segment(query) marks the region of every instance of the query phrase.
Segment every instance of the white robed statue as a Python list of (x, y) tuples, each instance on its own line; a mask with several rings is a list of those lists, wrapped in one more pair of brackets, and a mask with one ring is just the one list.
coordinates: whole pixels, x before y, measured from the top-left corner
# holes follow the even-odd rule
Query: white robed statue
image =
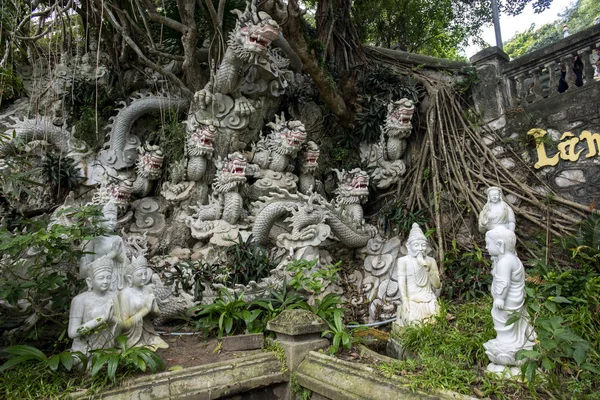
[(396, 327), (402, 327), (417, 323), (424, 322), (439, 312), (439, 306), (435, 292), (441, 285), (437, 263), (432, 257), (426, 256), (429, 249), (427, 239), (417, 223), (413, 225), (406, 243), (408, 255), (397, 259), (397, 275), (400, 295), (402, 302), (397, 311)]

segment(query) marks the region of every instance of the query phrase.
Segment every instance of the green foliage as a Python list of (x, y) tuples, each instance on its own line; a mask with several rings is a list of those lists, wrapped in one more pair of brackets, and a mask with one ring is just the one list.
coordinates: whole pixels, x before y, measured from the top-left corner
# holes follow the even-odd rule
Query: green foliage
[(292, 309), (301, 308), (310, 310), (310, 307), (307, 303), (305, 298), (297, 294), (291, 292), (287, 289), (287, 285), (284, 283), (283, 288), (279, 291), (271, 291), (269, 297), (255, 300), (252, 302), (252, 306), (262, 310), (262, 316), (265, 327), (267, 322), (274, 318), (286, 309)]
[(518, 356), (526, 359), (521, 371), (531, 383), (542, 370), (546, 379), (554, 390), (580, 396), (596, 392), (600, 389), (598, 385), (600, 372), (600, 320), (596, 317), (600, 311), (600, 219), (597, 215), (591, 215), (588, 219), (582, 222), (577, 236), (564, 238), (559, 241), (570, 260), (554, 254), (552, 265), (545, 265), (541, 260), (536, 266), (539, 277), (526, 288), (529, 297), (528, 311), (537, 335), (538, 342), (533, 350), (520, 352)]
[(260, 317), (263, 312), (260, 308), (250, 310), (250, 306), (243, 300), (243, 295), (237, 296), (230, 294), (227, 290), (222, 290), (218, 298), (214, 300), (212, 304), (199, 305), (191, 308), (190, 310), (196, 329), (201, 329), (207, 334), (211, 332), (217, 331), (217, 335), (220, 339), (224, 335), (232, 335), (238, 333), (254, 333), (261, 332), (264, 328)]
[(42, 184), (36, 180), (41, 172), (40, 168), (35, 166), (31, 157), (22, 153), (22, 144), (15, 138), (14, 130), (12, 135), (4, 134), (0, 133), (0, 155), (3, 161), (3, 168), (0, 168), (0, 197), (10, 202), (16, 202), (32, 194), (31, 186), (42, 186)]
[(378, 226), (382, 228), (385, 234), (392, 236), (398, 235), (402, 236), (410, 231), (413, 223), (417, 223), (421, 226), (425, 225), (429, 220), (426, 210), (420, 209), (414, 212), (409, 211), (405, 206), (404, 202), (400, 201), (395, 198), (391, 199), (387, 198), (380, 208), (377, 216)]
[(446, 279), (444, 280), (443, 291), (445, 298), (466, 301), (476, 299), (489, 294), (489, 285), (491, 285), (492, 277), (490, 273), (491, 267), (490, 263), (477, 244), (473, 242), (473, 250), (466, 252), (458, 248), (456, 240), (452, 240), (452, 248), (446, 252), (444, 260)]
[[(48, 226), (48, 220), (41, 218), (32, 220), (24, 219), (15, 221), (11, 230), (0, 228), (0, 252), (4, 257), (0, 258), (0, 298), (6, 299), (10, 305), (16, 306), (20, 300), (26, 300), (29, 305), (24, 314), (36, 315), (37, 323), (20, 327), (27, 330), (27, 335), (21, 336), (20, 341), (30, 338), (39, 340), (46, 329), (54, 328), (59, 332), (65, 329), (70, 301), (74, 293), (80, 292), (82, 283), (78, 278), (78, 262), (82, 255), (81, 246), (84, 241), (101, 235), (105, 232), (98, 224), (102, 216), (97, 207), (85, 207), (77, 209), (69, 209), (59, 212), (58, 216), (68, 217), (74, 224), (70, 226), (55, 224)], [(15, 328), (15, 318), (22, 317), (22, 310), (15, 315), (5, 312), (0, 317), (0, 325), (6, 328)]]
[(0, 386), (2, 389), (3, 398), (12, 399), (70, 399), (72, 393), (80, 391), (84, 388), (88, 388), (86, 395), (91, 396), (103, 392), (111, 386), (110, 382), (103, 376), (92, 377), (86, 373), (78, 371), (53, 371), (45, 365), (41, 363), (23, 363), (14, 368), (9, 369), (0, 374)]
[(3, 372), (20, 364), (26, 362), (34, 362), (39, 364), (54, 371), (57, 371), (61, 365), (66, 370), (70, 372), (74, 364), (74, 360), (81, 363), (85, 366), (87, 363), (87, 357), (80, 352), (73, 352), (67, 351), (48, 357), (41, 351), (34, 347), (26, 345), (16, 345), (4, 349), (3, 352), (7, 353), (12, 357), (2, 365), (0, 367), (0, 372)]
[(555, 23), (550, 23), (543, 25), (539, 28), (535, 30), (535, 23), (533, 23), (526, 31), (518, 33), (504, 45), (504, 49), (509, 56), (513, 59), (520, 57), (528, 53), (556, 42), (563, 38), (562, 25)]
[(0, 104), (5, 101), (13, 100), (22, 96), (25, 92), (22, 80), (17, 76), (12, 68), (6, 68), (0, 67)]
[(52, 187), (56, 198), (58, 198), (72, 190), (82, 182), (83, 178), (74, 160), (69, 157), (63, 157), (60, 155), (53, 155), (52, 153), (48, 153), (42, 165), (42, 169), (48, 181)]
[(147, 141), (156, 145), (159, 145), (165, 158), (164, 161), (164, 165), (169, 165), (181, 160), (184, 156), (186, 136), (185, 124), (179, 121), (177, 113), (169, 111), (165, 116), (161, 116), (160, 128), (152, 132), (148, 133)]
[(295, 259), (285, 267), (293, 275), (288, 285), (298, 291), (302, 291), (318, 295), (331, 283), (339, 280), (339, 275), (341, 260), (335, 264), (324, 267), (317, 266), (318, 260), (309, 261), (302, 259)]
[(343, 318), (345, 311), (341, 306), (345, 303), (339, 295), (333, 293), (329, 293), (324, 298), (315, 300), (315, 306), (307, 309), (317, 315), (327, 322), (331, 326), (336, 326), (336, 320)]
[(400, 49), (414, 53), (426, 54), (437, 57), (459, 59), (458, 46), (466, 44), (471, 36), (477, 36), (483, 24), (491, 19), (489, 4), (483, 1), (472, 1), (468, 2), (445, 0), (380, 0), (372, 1), (363, 0), (353, 2), (353, 14), (359, 34), (362, 40), (368, 43), (389, 48), (396, 46)]
[(292, 372), (290, 379), (290, 385), (291, 391), (295, 394), (294, 398), (298, 400), (310, 400), (312, 397), (312, 391), (308, 389), (304, 388), (298, 383), (296, 374)]
[(284, 349), (279, 342), (276, 341), (271, 338), (265, 338), (263, 350), (268, 351), (274, 354), (276, 358), (280, 361), (281, 365), (281, 372), (285, 373), (288, 371), (287, 362)]
[(569, 5), (563, 13), (559, 15), (559, 19), (552, 23), (545, 24), (536, 29), (535, 22), (525, 31), (518, 33), (504, 44), (504, 49), (512, 59), (520, 57), (526, 54), (557, 42), (563, 38), (563, 25), (567, 25), (571, 35), (591, 26), (594, 19), (600, 15), (596, 1), (592, 0), (577, 0)]
[(207, 263), (200, 261), (194, 262), (181, 262), (173, 266), (173, 270), (165, 272), (166, 284), (174, 286), (176, 291), (181, 289), (185, 292), (194, 292), (194, 299), (198, 301), (202, 300), (202, 295), (208, 284), (218, 283), (222, 284), (227, 282), (227, 276), (222, 273), (222, 266), (215, 264)]
[(127, 348), (127, 336), (121, 335), (116, 338), (118, 348), (102, 349), (94, 350), (90, 360), (91, 372), (92, 377), (97, 376), (106, 367), (106, 373), (109, 380), (115, 383), (117, 378), (117, 371), (121, 377), (131, 372), (146, 372), (147, 369), (154, 373), (165, 368), (163, 360), (155, 353), (151, 349), (144, 347), (133, 347)]
[(463, 304), (440, 302), (440, 313), (430, 323), (405, 327), (397, 336), (403, 349), (410, 357), (390, 363), (382, 363), (376, 367), (386, 376), (401, 375), (405, 376), (412, 390), (449, 390), (464, 394), (473, 395), (477, 390), (477, 397), (486, 397), (502, 399), (529, 398), (529, 391), (525, 385), (507, 380), (499, 380), (486, 374), (485, 369), (489, 361), (482, 344), (495, 337), (495, 332), (489, 312), (493, 304), (489, 296)]
[(323, 332), (322, 336), (332, 335), (332, 344), (329, 349), (330, 353), (332, 355), (338, 352), (342, 348), (349, 349), (352, 345), (352, 332), (346, 328), (342, 320), (342, 313), (335, 313), (334, 317), (332, 322), (328, 322), (330, 329)]
[(275, 267), (272, 263), (265, 249), (255, 244), (253, 236), (251, 234), (245, 241), (239, 233), (238, 238), (234, 245), (228, 247), (226, 251), (229, 261), (230, 267), (228, 268), (229, 276), (228, 282), (233, 285), (238, 284), (246, 285), (251, 281), (257, 282), (261, 279), (268, 276), (271, 269)]

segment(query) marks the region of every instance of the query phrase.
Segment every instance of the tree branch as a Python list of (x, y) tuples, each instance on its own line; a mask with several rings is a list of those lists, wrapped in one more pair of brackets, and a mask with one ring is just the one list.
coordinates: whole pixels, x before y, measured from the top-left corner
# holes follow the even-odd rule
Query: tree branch
[(108, 4), (104, 4), (104, 9), (110, 22), (113, 26), (122, 36), (126, 42), (136, 53), (143, 64), (169, 78), (174, 84), (180, 88), (185, 96), (191, 98), (193, 94), (180, 79), (177, 78), (174, 74), (148, 59), (144, 53), (130, 36), (123, 26), (121, 26), (110, 9)]

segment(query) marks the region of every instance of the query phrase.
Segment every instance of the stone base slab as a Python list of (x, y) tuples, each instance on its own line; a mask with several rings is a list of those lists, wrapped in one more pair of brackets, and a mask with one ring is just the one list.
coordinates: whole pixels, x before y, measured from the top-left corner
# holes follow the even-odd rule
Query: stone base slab
[(343, 400), (426, 400), (438, 399), (442, 400), (459, 399), (464, 400), (473, 398), (450, 392), (444, 392), (440, 391), (428, 393), (410, 391), (410, 381), (400, 377), (387, 378), (370, 366), (345, 361), (316, 352), (310, 352), (295, 373), (297, 381), (301, 386), (310, 390), (319, 395), (320, 399)]
[[(125, 400), (136, 399), (140, 400), (169, 399), (186, 399), (203, 400), (216, 399), (250, 391), (288, 381), (289, 377), (287, 373), (282, 372), (282, 365), (272, 353), (263, 353), (232, 360), (174, 371), (144, 376), (127, 381), (122, 387), (103, 393), (100, 398), (110, 400)], [(72, 395), (72, 397), (82, 399), (87, 397), (85, 393)]]

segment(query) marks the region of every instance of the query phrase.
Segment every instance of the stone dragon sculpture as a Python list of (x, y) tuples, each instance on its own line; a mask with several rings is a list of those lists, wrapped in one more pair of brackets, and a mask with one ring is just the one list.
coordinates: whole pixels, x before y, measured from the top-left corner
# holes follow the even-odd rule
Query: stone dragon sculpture
[[(259, 130), (268, 108), (268, 99), (281, 97), (294, 75), (287, 69), (290, 65), (296, 71), (301, 70), (301, 61), (284, 39), (276, 22), (266, 12), (258, 12), (255, 4), (248, 3), (244, 12), (237, 10), (233, 11), (239, 16), (236, 27), (231, 33), (227, 42), (228, 47), (224, 55), (223, 60), (207, 85), (194, 95), (194, 102), (190, 111), (198, 121), (210, 120), (227, 134), (220, 138), (223, 142), (216, 147), (224, 149), (225, 153), (219, 152), (220, 156), (236, 151), (241, 151), (252, 141)], [(277, 49), (272, 48), (272, 43)]]
[[(217, 162), (218, 171), (212, 186), (213, 194), (208, 205), (189, 206), (196, 212), (191, 217), (186, 218), (185, 224), (191, 229), (193, 237), (197, 239), (205, 239), (217, 233), (225, 234), (238, 226), (244, 218), (243, 199), (239, 191), (246, 182), (245, 172), (247, 165), (247, 161), (241, 153), (237, 152), (228, 156), (227, 162)], [(231, 233), (234, 239), (238, 234)]]
[(317, 181), (314, 175), (318, 167), (318, 159), (320, 155), (320, 150), (318, 145), (312, 141), (308, 141), (303, 147), (299, 159), (299, 167), (298, 165), (299, 172), (298, 191), (304, 194), (308, 194), (312, 190), (318, 193), (321, 182)]
[(292, 162), (300, 150), (307, 137), (304, 125), (299, 121), (287, 121), (283, 115), (275, 117), (275, 122), (267, 124), (273, 131), (253, 145), (253, 149), (249, 157), (251, 163), (248, 169), (248, 175), (258, 179), (250, 188), (249, 197), (255, 200), (260, 197), (282, 189), (292, 192), (296, 191), (297, 176), (291, 173), (294, 167)]
[(213, 145), (217, 135), (217, 128), (211, 124), (199, 123), (188, 120), (187, 125), (187, 134), (185, 150), (187, 158), (187, 179), (191, 181), (200, 181), (206, 172), (208, 160), (212, 157), (214, 149)]
[(122, 101), (122, 106), (116, 116), (111, 117), (108, 127), (109, 131), (108, 135), (110, 140), (104, 144), (104, 148), (99, 154), (99, 158), (103, 165), (119, 170), (133, 166), (137, 159), (138, 149), (140, 145), (140, 140), (137, 136), (130, 133), (132, 127), (135, 121), (144, 115), (153, 112), (170, 109), (186, 109), (190, 103), (187, 99), (168, 96), (142, 95), (141, 94), (136, 97), (128, 104)]
[(159, 146), (154, 146), (147, 143), (143, 146), (139, 146), (138, 151), (139, 155), (136, 164), (136, 178), (133, 183), (133, 194), (140, 198), (145, 197), (149, 194), (153, 187), (153, 182), (161, 178), (164, 158), (163, 154)]
[(363, 148), (362, 153), (363, 160), (368, 162), (368, 168), (371, 172), (371, 176), (377, 188), (381, 189), (385, 189), (397, 183), (406, 171), (406, 167), (405, 163), (402, 159), (407, 147), (406, 138), (410, 135), (412, 128), (411, 119), (415, 109), (412, 101), (408, 99), (405, 98), (388, 104), (385, 124), (381, 127), (382, 133), (379, 143), (372, 145), (369, 149)]
[[(337, 198), (331, 203), (317, 195), (312, 195), (312, 201), (308, 201), (309, 197), (301, 194), (291, 194), (285, 191), (268, 196), (263, 197), (253, 204), (253, 225), (252, 232), (257, 245), (267, 245), (271, 229), (277, 221), (287, 215), (293, 214), (288, 220), (291, 224), (292, 231), (291, 235), (306, 240), (312, 240), (311, 233), (314, 237), (325, 234), (321, 229), (317, 229), (312, 225), (326, 224), (330, 229), (334, 237), (347, 247), (352, 248), (358, 248), (366, 245), (369, 239), (376, 234), (376, 228), (364, 222), (361, 204), (366, 201), (368, 194), (368, 175), (358, 168), (349, 172), (343, 171), (337, 171), (342, 178), (337, 191)], [(279, 241), (286, 238), (282, 237)]]

